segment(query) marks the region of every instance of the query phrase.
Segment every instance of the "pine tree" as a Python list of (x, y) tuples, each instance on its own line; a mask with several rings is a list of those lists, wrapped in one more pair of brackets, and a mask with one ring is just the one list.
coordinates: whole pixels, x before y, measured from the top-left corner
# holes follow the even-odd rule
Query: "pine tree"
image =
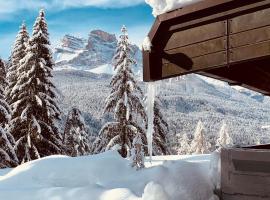
[(180, 148), (179, 148), (177, 153), (179, 154), (177, 155), (185, 155), (190, 154), (190, 148), (189, 139), (187, 135), (188, 134), (183, 134), (182, 138), (180, 140)]
[(204, 154), (209, 152), (210, 145), (207, 141), (205, 137), (204, 127), (202, 122), (200, 121), (199, 121), (196, 128), (194, 135), (194, 138), (191, 144), (191, 152), (197, 154)]
[(137, 170), (141, 169), (145, 167), (144, 162), (144, 150), (143, 146), (144, 146), (142, 141), (141, 136), (140, 134), (137, 134), (133, 140), (133, 148), (131, 150), (131, 155), (132, 167), (136, 167)]
[(219, 137), (216, 142), (216, 146), (219, 148), (226, 147), (231, 147), (233, 145), (233, 141), (229, 134), (226, 123), (223, 123), (220, 130), (219, 135)]
[[(136, 135), (136, 133), (141, 134), (142, 139), (145, 145), (146, 141), (145, 131), (138, 125), (146, 121), (146, 116), (145, 111), (143, 105), (141, 101), (143, 95), (141, 90), (137, 83), (131, 68), (135, 64), (135, 60), (131, 56), (131, 50), (128, 38), (127, 30), (124, 25), (121, 30), (122, 34), (120, 38), (114, 59), (114, 67), (117, 73), (112, 77), (111, 84), (112, 90), (108, 98), (106, 99), (105, 112), (114, 112), (114, 116), (115, 122), (110, 122), (104, 125), (99, 134), (98, 138), (95, 142), (95, 149), (94, 153), (98, 153), (112, 148), (119, 147), (119, 153), (126, 158), (131, 148), (133, 139)], [(139, 116), (140, 116), (141, 121), (137, 121)]]
[(11, 111), (8, 104), (5, 100), (4, 92), (5, 88), (7, 85), (6, 76), (6, 72), (4, 63), (0, 58), (0, 168), (10, 167), (14, 167), (18, 165), (18, 160), (16, 154), (15, 154), (13, 146), (15, 142), (14, 139), (11, 134), (8, 133), (5, 129), (7, 123), (9, 122), (10, 118)]
[(85, 124), (84, 119), (82, 115), (80, 110), (76, 108), (72, 108), (72, 109), (68, 114), (67, 120), (65, 126), (64, 135), (64, 139), (63, 139), (66, 150), (67, 155), (75, 157), (75, 156), (79, 156), (86, 155), (90, 153), (90, 140), (86, 125)]
[(20, 162), (24, 162), (50, 155), (62, 153), (61, 152), (62, 143), (60, 134), (56, 125), (56, 121), (60, 119), (60, 111), (57, 105), (55, 87), (51, 81), (53, 64), (51, 52), (49, 47), (50, 45), (47, 28), (47, 24), (45, 20), (45, 14), (43, 10), (41, 10), (38, 17), (35, 22), (33, 29), (33, 34), (27, 45), (25, 57), (20, 61), (20, 65), (16, 72), (19, 76), (17, 82), (12, 91), (11, 95), (19, 99), (12, 104), (14, 117), (12, 120), (10, 129), (16, 140), (15, 149)]
[(7, 76), (8, 83), (8, 87), (6, 89), (6, 98), (7, 102), (11, 105), (16, 101), (17, 101), (11, 94), (14, 87), (15, 86), (18, 79), (18, 69), (20, 65), (20, 62), (24, 57), (26, 53), (26, 47), (29, 37), (26, 27), (25, 23), (23, 23), (16, 37), (16, 38), (12, 51), (9, 64)]
[(156, 155), (166, 155), (170, 152), (167, 146), (167, 136), (169, 131), (169, 127), (168, 124), (164, 118), (164, 116), (162, 115), (160, 107), (161, 107), (161, 103), (159, 98), (157, 97), (155, 98), (154, 107), (154, 124), (153, 143), (153, 154)]

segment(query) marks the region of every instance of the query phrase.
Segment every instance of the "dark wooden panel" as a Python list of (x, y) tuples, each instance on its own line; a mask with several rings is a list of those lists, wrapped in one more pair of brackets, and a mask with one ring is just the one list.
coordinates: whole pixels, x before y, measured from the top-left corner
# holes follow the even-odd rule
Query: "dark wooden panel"
[(241, 194), (222, 194), (222, 200), (269, 200), (268, 198), (256, 196), (248, 196)]
[(227, 194), (228, 193), (234, 193), (243, 194), (247, 196), (257, 195), (258, 196), (268, 196), (270, 199), (270, 190), (266, 190), (266, 185), (270, 185), (270, 177), (266, 174), (259, 175), (255, 175), (252, 173), (248, 173), (244, 174), (240, 172), (236, 172), (233, 170), (230, 171), (231, 174), (229, 182), (230, 186), (228, 186)]
[[(247, 88), (264, 94), (269, 95), (270, 88), (270, 84), (269, 83), (270, 77), (269, 73), (270, 69), (269, 67), (270, 59), (268, 58), (264, 58), (266, 59), (258, 60), (254, 60), (247, 62), (240, 62), (235, 64), (235, 63), (232, 64), (228, 67), (220, 67), (200, 72), (207, 76), (215, 78), (222, 80), (224, 80), (230, 83), (238, 83), (242, 86)], [(270, 157), (269, 160), (270, 162)]]
[(263, 41), (270, 40), (270, 26), (265, 26), (267, 27), (264, 27), (247, 31), (236, 34), (231, 35), (229, 40), (230, 42), (230, 48), (238, 47), (251, 44), (258, 43)]
[(262, 10), (256, 12), (240, 16), (234, 18), (230, 20), (229, 19), (230, 33), (236, 33), (256, 28), (265, 26), (270, 25), (270, 8)]
[[(199, 16), (194, 19), (194, 18), (189, 19), (185, 17), (182, 17), (182, 21), (178, 23), (173, 24), (169, 29), (169, 31), (174, 31), (188, 27), (196, 26), (196, 24), (199, 24), (204, 23), (208, 21), (218, 21), (217, 19), (223, 18), (222, 21), (225, 17), (229, 19), (233, 17), (231, 16), (235, 16), (239, 15), (237, 13), (240, 15), (244, 13), (252, 13), (254, 9), (260, 7), (259, 11), (260, 10), (270, 7), (266, 5), (270, 3), (270, 0), (265, 0), (257, 1), (259, 0), (253, 1), (255, 0), (241, 1), (235, 2), (235, 0), (233, 0), (231, 4), (233, 8), (229, 9), (223, 5), (221, 10), (219, 12), (216, 8), (214, 13), (212, 10), (211, 14)], [(178, 15), (182, 16), (183, 14), (183, 10), (179, 11), (178, 9), (176, 14), (177, 16), (173, 15), (173, 12), (162, 14), (165, 15), (171, 15), (170, 17), (175, 19)], [(167, 16), (162, 18), (164, 19), (168, 17)], [(217, 0), (213, 0), (216, 2), (217, 4)]]
[[(161, 77), (162, 64), (161, 61), (162, 61), (160, 57), (158, 56), (156, 52), (153, 52), (143, 51), (143, 65), (145, 66), (143, 69), (143, 77), (144, 81), (152, 81), (156, 80)], [(151, 60), (152, 62), (149, 61)]]
[(224, 52), (220, 52), (206, 55), (198, 57), (196, 57), (191, 60), (192, 64), (187, 66), (183, 65), (181, 67), (181, 64), (177, 65), (177, 63), (168, 62), (168, 60), (164, 59), (163, 58), (162, 77), (163, 78), (177, 75), (181, 75), (186, 73), (190, 73), (202, 70), (206, 68), (208, 69), (211, 68), (218, 66), (226, 65), (227, 63), (227, 55), (226, 51), (222, 51)]
[(174, 33), (169, 40), (166, 46), (165, 45), (165, 50), (168, 50), (181, 47), (188, 45), (193, 44), (212, 39), (224, 36), (226, 35), (227, 23), (226, 21), (219, 21), (221, 22), (212, 23), (182, 31)]
[(262, 161), (243, 160), (236, 159), (232, 159), (232, 160), (235, 170), (239, 171), (248, 172), (255, 172), (270, 173), (270, 162)]
[(270, 41), (266, 41), (264, 42), (263, 42), (246, 46), (238, 47), (240, 48), (235, 48), (230, 50), (230, 63), (237, 62), (245, 60), (253, 59), (270, 55)]
[(270, 199), (270, 190), (269, 186), (270, 182), (270, 174), (268, 168), (266, 167), (270, 164), (265, 161), (269, 159), (270, 155), (270, 151), (264, 150), (245, 149), (237, 148), (233, 148), (229, 149), (222, 149), (221, 154), (221, 180), (222, 200), (238, 200), (242, 199), (251, 200)]
[(218, 39), (209, 40), (204, 42), (198, 43), (191, 45), (183, 47), (170, 50), (166, 51), (166, 53), (171, 54), (173, 54), (182, 53), (191, 58), (192, 58), (208, 54), (226, 50), (227, 46), (227, 37), (216, 38)]

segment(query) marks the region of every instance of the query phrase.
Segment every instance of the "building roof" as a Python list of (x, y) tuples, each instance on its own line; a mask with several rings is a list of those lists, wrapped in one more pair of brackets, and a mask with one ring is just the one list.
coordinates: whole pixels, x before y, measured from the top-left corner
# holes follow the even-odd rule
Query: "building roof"
[(221, 80), (225, 81), (232, 85), (239, 85), (270, 96), (270, 0), (205, 0), (195, 4), (178, 9), (158, 16), (148, 36), (152, 44), (151, 51), (143, 51), (144, 82), (154, 81), (187, 74), (192, 73), (196, 73)]

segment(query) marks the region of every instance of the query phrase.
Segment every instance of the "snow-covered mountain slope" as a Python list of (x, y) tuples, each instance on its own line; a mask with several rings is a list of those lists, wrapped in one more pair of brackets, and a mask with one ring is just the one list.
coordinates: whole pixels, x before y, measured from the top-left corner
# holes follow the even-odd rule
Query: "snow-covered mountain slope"
[[(105, 32), (101, 30), (94, 30), (89, 33), (88, 39), (73, 37), (75, 36), (65, 35), (61, 42), (59, 46), (55, 48), (54, 53), (54, 57), (56, 65), (55, 70), (67, 69), (71, 69), (88, 70), (92, 71), (96, 73), (107, 73), (112, 74), (113, 70), (114, 69), (110, 68), (117, 44), (117, 40), (116, 35)], [(138, 65), (134, 67), (134, 72), (139, 73), (141, 68), (142, 58), (140, 49), (136, 45), (132, 45), (133, 55), (137, 61)]]
[[(269, 125), (270, 119), (270, 102), (268, 97), (261, 96), (259, 100), (248, 93), (244, 93), (224, 83), (222, 84), (211, 79), (206, 79), (196, 75), (187, 75), (178, 80), (173, 79), (171, 82), (169, 80), (163, 81), (159, 84), (159, 94), (163, 104), (162, 109), (167, 120), (170, 126), (170, 133), (176, 135), (175, 140), (184, 133), (189, 134), (193, 134), (198, 120), (202, 120), (205, 125), (209, 137), (216, 137), (224, 119), (225, 120), (234, 139), (243, 144), (257, 143), (259, 137), (262, 143), (270, 142), (270, 135), (268, 129), (262, 129), (261, 126)], [(54, 81), (57, 87), (62, 94), (62, 108), (65, 113), (73, 106), (77, 106), (85, 115), (87, 124), (90, 126), (94, 134), (97, 134), (101, 127), (111, 117), (103, 114), (105, 100), (109, 94), (111, 89), (109, 85), (111, 76), (103, 74), (96, 74), (84, 71), (67, 71), (63, 70), (54, 72)], [(146, 83), (140, 82), (141, 87), (146, 91)]]
[[(117, 152), (109, 151), (104, 153), (90, 156), (85, 156), (72, 158), (64, 156), (52, 156), (29, 162), (21, 165), (6, 174), (5, 169), (2, 174), (0, 170), (0, 200), (35, 200), (87, 200), (174, 200), (178, 199), (185, 200), (217, 200), (213, 193), (212, 175), (210, 172), (210, 155), (188, 156), (173, 158), (174, 161), (170, 161), (170, 157), (158, 157), (159, 165), (137, 171), (130, 166), (130, 161), (121, 157)], [(169, 160), (163, 163), (159, 162), (163, 160)], [(148, 162), (147, 165), (152, 165)]]

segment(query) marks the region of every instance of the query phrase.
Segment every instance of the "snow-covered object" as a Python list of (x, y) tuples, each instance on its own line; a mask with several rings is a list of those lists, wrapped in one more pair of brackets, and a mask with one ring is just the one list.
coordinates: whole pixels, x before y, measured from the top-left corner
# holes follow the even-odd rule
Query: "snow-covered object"
[(66, 148), (66, 151), (67, 155), (72, 156), (80, 156), (90, 154), (90, 148), (91, 150), (90, 143), (90, 136), (87, 130), (87, 128), (85, 124), (84, 119), (80, 110), (76, 108), (72, 108), (72, 109), (68, 114), (67, 119), (65, 125), (64, 136), (63, 142)]
[(190, 148), (189, 139), (187, 135), (188, 134), (183, 134), (179, 142), (180, 142), (180, 148), (178, 150), (177, 154), (179, 155), (183, 155), (190, 154)]
[(145, 51), (149, 51), (150, 53), (152, 45), (149, 37), (148, 36), (146, 37), (145, 38), (143, 42), (142, 46), (144, 50)]
[(7, 77), (8, 85), (6, 89), (6, 97), (7, 101), (10, 105), (14, 104), (17, 100), (17, 97), (12, 95), (12, 92), (15, 86), (17, 81), (18, 81), (19, 75), (18, 69), (20, 65), (20, 62), (24, 57), (26, 53), (26, 46), (29, 39), (29, 37), (25, 23), (22, 23), (22, 24), (18, 33), (12, 49), (10, 61), (7, 73)]
[(133, 140), (133, 142), (131, 151), (131, 155), (132, 167), (136, 167), (137, 170), (145, 167), (144, 162), (144, 151), (143, 149), (144, 147), (140, 134), (137, 134)]
[(16, 71), (18, 78), (15, 85), (12, 89), (11, 94), (17, 100), (12, 104), (13, 110), (13, 115), (9, 127), (10, 132), (14, 137), (16, 141), (15, 150), (20, 162), (25, 162), (45, 156), (55, 154), (62, 152), (62, 143), (60, 134), (56, 122), (59, 118), (60, 114), (60, 110), (57, 104), (57, 94), (51, 79), (52, 75), (53, 63), (50, 47), (49, 35), (45, 18), (45, 14), (44, 10), (41, 10), (33, 26), (33, 34), (27, 43), (25, 56), (18, 62), (20, 63)]
[(155, 198), (152, 200), (212, 200), (214, 188), (209, 176), (210, 155), (182, 156), (165, 156), (153, 157), (153, 166), (149, 168), (137, 171), (131, 167), (128, 160), (122, 158), (117, 152), (109, 151), (98, 155), (75, 157), (72, 158), (64, 156), (51, 156), (27, 163), (21, 165), (7, 173), (0, 170), (0, 199), (17, 200), (19, 196), (23, 200), (51, 200), (55, 199), (60, 200), (151, 200), (152, 197), (159, 197), (164, 199)]
[(6, 76), (6, 71), (4, 63), (0, 57), (0, 125), (6, 125), (9, 121), (11, 117), (11, 110), (9, 104), (6, 102), (5, 97), (5, 89), (7, 85)]
[(229, 132), (227, 126), (225, 122), (224, 121), (219, 132), (219, 137), (216, 142), (216, 146), (220, 148), (225, 147), (229, 147), (233, 146), (233, 141), (229, 134)]
[(201, 121), (199, 121), (196, 128), (194, 135), (194, 138), (191, 144), (191, 148), (190, 149), (191, 153), (198, 154), (204, 154), (209, 152), (210, 144), (207, 140), (205, 134), (205, 132), (203, 124)]
[(14, 167), (18, 165), (18, 160), (13, 147), (15, 143), (15, 141), (12, 135), (5, 129), (10, 119), (11, 111), (8, 104), (5, 99), (4, 92), (4, 90), (7, 84), (6, 78), (6, 74), (4, 62), (0, 59), (0, 168), (10, 167)]
[(203, 0), (145, 0), (146, 3), (150, 5), (153, 9), (153, 15), (156, 16), (167, 12), (170, 11), (189, 5), (196, 3)]
[(131, 53), (132, 50), (129, 41), (127, 30), (124, 25), (121, 30), (122, 33), (119, 38), (120, 38), (113, 61), (114, 68), (116, 72), (112, 79), (110, 84), (112, 88), (110, 95), (106, 99), (104, 112), (114, 112), (114, 118), (116, 122), (110, 122), (104, 125), (99, 134), (99, 139), (98, 137), (94, 144), (94, 153), (98, 153), (112, 148), (116, 145), (120, 145), (122, 147), (119, 151), (122, 156), (126, 157), (132, 147), (132, 142), (136, 135), (136, 134), (140, 134), (144, 143), (146, 143), (145, 133), (142, 126), (146, 120), (146, 115), (141, 100), (143, 95), (141, 90), (134, 75), (132, 68), (136, 63)]
[[(155, 82), (154, 92), (155, 97), (152, 100), (154, 100), (154, 106), (152, 109), (154, 110), (149, 113), (148, 114), (149, 109), (148, 108), (151, 104), (152, 103), (150, 99), (152, 98), (148, 98), (148, 91), (145, 95), (144, 104), (148, 115), (147, 117), (153, 118), (153, 124), (152, 123), (153, 128), (152, 143), (152, 155), (166, 155), (171, 154), (168, 136), (169, 132), (169, 125), (163, 114), (162, 109), (162, 105), (161, 98), (157, 95), (159, 92), (159, 86), (158, 82)], [(150, 129), (147, 129), (148, 133), (150, 134)], [(151, 112), (152, 112), (153, 116), (150, 116)], [(148, 119), (148, 123), (152, 120), (151, 118), (150, 121)], [(149, 88), (149, 85), (146, 86)]]

